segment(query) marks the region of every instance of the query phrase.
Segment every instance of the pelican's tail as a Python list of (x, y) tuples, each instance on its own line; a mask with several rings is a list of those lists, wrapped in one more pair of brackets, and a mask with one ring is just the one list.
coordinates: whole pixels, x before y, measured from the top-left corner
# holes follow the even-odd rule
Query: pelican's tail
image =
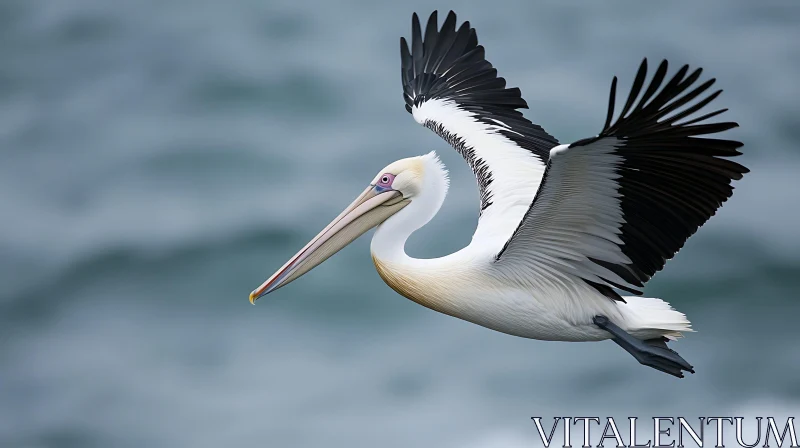
[(693, 332), (690, 322), (685, 315), (671, 307), (669, 303), (657, 298), (633, 297), (623, 297), (627, 303), (620, 306), (624, 314), (628, 332), (637, 337), (643, 339), (655, 338), (662, 336), (672, 340), (682, 337), (682, 332)]

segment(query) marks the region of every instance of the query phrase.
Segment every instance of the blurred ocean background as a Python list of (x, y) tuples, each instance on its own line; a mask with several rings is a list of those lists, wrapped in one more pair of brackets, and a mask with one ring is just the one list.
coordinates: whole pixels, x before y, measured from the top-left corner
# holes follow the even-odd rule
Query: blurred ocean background
[[(207, 0), (2, 0), (0, 8), (0, 448), (77, 447), (527, 447), (541, 444), (530, 416), (592, 416), (795, 415), (800, 408), (800, 230), (800, 2), (427, 2)], [(397, 295), (381, 282), (371, 263), (367, 235), (300, 280), (251, 306), (246, 296), (354, 198), (379, 169), (396, 159), (437, 150), (451, 171), (453, 188), (438, 217), (412, 238), (408, 252), (417, 257), (441, 256), (468, 244), (477, 219), (477, 189), (466, 163), (436, 135), (416, 124), (402, 107), (398, 36), (409, 36), (412, 11), (427, 17), (433, 8), (452, 9), (475, 26), (488, 57), (512, 86), (519, 86), (532, 108), (525, 115), (565, 142), (595, 135), (604, 123), (610, 78), (617, 74), (625, 94), (642, 57), (701, 66), (726, 90), (717, 102), (742, 127), (727, 134), (746, 142), (740, 162), (752, 169), (732, 198), (647, 287), (646, 295), (664, 298), (689, 316), (698, 332), (673, 345), (698, 371), (682, 381), (641, 366), (611, 342), (578, 344), (530, 341), (500, 334), (425, 309)]]

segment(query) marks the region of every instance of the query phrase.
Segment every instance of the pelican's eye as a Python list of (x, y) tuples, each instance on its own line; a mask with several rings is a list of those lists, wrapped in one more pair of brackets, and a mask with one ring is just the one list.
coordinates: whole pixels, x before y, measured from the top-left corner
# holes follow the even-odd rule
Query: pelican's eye
[(377, 186), (384, 188), (390, 188), (395, 177), (393, 174), (388, 173), (384, 173), (379, 179)]

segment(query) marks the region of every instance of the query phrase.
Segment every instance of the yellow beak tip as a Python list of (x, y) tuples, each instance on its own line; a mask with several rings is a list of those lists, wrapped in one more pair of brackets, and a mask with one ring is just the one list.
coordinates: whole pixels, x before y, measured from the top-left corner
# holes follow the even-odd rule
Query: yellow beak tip
[(256, 293), (254, 292), (249, 295), (249, 300), (252, 305), (255, 305), (255, 301), (256, 301), (258, 297)]

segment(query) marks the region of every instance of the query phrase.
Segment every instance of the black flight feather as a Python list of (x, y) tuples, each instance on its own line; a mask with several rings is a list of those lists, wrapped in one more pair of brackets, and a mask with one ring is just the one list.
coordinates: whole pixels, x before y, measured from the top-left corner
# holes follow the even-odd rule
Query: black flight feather
[[(623, 221), (620, 228), (621, 250), (633, 263), (626, 265), (615, 265), (597, 260), (592, 261), (615, 273), (631, 285), (641, 286), (663, 266), (733, 193), (732, 181), (741, 179), (749, 170), (743, 166), (725, 158), (740, 155), (741, 141), (701, 137), (720, 132), (739, 126), (736, 122), (699, 123), (723, 113), (728, 109), (717, 110), (695, 118), (691, 117), (719, 96), (721, 89), (692, 104), (712, 86), (715, 80), (710, 79), (684, 94), (699, 78), (703, 70), (697, 69), (687, 77), (689, 66), (684, 66), (666, 83), (658, 94), (652, 97), (662, 85), (667, 71), (667, 60), (661, 63), (640, 101), (630, 110), (643, 87), (648, 65), (644, 59), (636, 76), (625, 106), (616, 121), (612, 123), (617, 80), (612, 81), (607, 118), (599, 137), (574, 142), (571, 147), (591, 144), (606, 137), (618, 138), (622, 144), (615, 151), (623, 160), (617, 171)], [(602, 293), (617, 300), (621, 297), (606, 287), (588, 282)], [(635, 293), (639, 291), (606, 282), (613, 287)], [(687, 105), (684, 110), (667, 117)]]

